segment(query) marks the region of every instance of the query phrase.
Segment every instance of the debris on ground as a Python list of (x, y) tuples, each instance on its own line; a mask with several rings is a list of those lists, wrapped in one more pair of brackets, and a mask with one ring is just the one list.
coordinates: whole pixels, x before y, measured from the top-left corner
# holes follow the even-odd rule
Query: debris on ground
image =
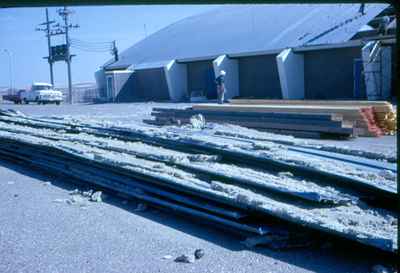
[(195, 258), (197, 259), (201, 259), (205, 254), (204, 250), (202, 249), (196, 249), (194, 253)]
[(80, 194), (80, 191), (78, 189), (74, 189), (74, 190), (69, 192), (69, 195), (76, 195)]
[(66, 200), (68, 199), (55, 199), (51, 202), (56, 203), (66, 203)]
[(41, 185), (44, 186), (50, 186), (51, 184), (51, 182), (49, 181), (45, 181), (47, 182), (42, 182)]
[(68, 199), (57, 199), (52, 202), (61, 203), (66, 203), (70, 205), (77, 205), (81, 207), (85, 207), (89, 205), (89, 201), (94, 202), (102, 202), (102, 193), (103, 192), (99, 191), (94, 192), (93, 190), (83, 191), (82, 191), (78, 189), (74, 189), (74, 190), (69, 192), (70, 198)]
[(172, 259), (174, 257), (171, 255), (166, 255), (161, 258), (164, 260)]
[(192, 116), (190, 119), (190, 123), (194, 129), (201, 129), (205, 128), (206, 124), (206, 122), (204, 116), (200, 114), (199, 114)]
[(66, 202), (67, 204), (72, 205), (77, 205), (81, 207), (89, 205), (88, 204), (88, 200), (85, 198), (79, 195), (72, 195), (71, 198), (67, 199)]
[(90, 198), (90, 201), (95, 202), (102, 202), (102, 193), (101, 191), (97, 191), (93, 193)]
[(87, 190), (89, 191), (84, 191), (82, 192), (82, 196), (89, 198), (91, 198), (93, 194), (93, 190)]
[(184, 263), (194, 263), (195, 261), (195, 256), (193, 255), (188, 255), (182, 254), (184, 255), (179, 256), (174, 260), (175, 262)]
[(247, 248), (253, 248), (257, 246), (265, 246), (272, 249), (277, 250), (310, 247), (314, 242), (310, 235), (306, 233), (296, 232), (291, 233), (283, 234), (266, 234), (268, 235), (250, 237), (240, 243), (244, 244)]

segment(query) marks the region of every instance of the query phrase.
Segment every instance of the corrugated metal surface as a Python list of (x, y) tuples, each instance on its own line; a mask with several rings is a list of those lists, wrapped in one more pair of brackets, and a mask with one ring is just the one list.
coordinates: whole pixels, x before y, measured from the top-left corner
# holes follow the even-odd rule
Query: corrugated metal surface
[(306, 45), (337, 43), (348, 41), (360, 28), (388, 6), (387, 4), (367, 4), (365, 8), (366, 15), (361, 16), (358, 12), (360, 4), (348, 4), (290, 5), (277, 4), (275, 5), (228, 5), (206, 13), (184, 19), (165, 28), (155, 33), (121, 53), (119, 61), (108, 66), (108, 68), (127, 66), (134, 64), (158, 62), (165, 60), (191, 58), (214, 55), (286, 48)]
[(276, 60), (276, 55), (263, 55), (261, 56), (243, 57), (239, 59), (239, 95), (242, 97), (266, 98), (275, 99), (282, 99), (282, 93), (280, 85), (278, 70)]

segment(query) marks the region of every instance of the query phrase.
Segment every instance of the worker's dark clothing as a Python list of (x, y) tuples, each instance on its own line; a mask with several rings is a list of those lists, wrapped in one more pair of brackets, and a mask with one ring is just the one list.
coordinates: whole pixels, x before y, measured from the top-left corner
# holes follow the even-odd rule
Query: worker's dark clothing
[(225, 80), (223, 75), (221, 75), (217, 77), (215, 81), (217, 86), (218, 102), (220, 104), (222, 104), (224, 100), (225, 88), (224, 80), (225, 82)]

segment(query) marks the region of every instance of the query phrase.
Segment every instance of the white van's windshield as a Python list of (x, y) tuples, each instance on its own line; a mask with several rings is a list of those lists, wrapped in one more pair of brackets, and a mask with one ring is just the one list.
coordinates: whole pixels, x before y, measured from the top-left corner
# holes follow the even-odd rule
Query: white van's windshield
[(51, 86), (45, 85), (34, 85), (33, 87), (33, 91), (44, 90), (50, 90), (51, 88)]

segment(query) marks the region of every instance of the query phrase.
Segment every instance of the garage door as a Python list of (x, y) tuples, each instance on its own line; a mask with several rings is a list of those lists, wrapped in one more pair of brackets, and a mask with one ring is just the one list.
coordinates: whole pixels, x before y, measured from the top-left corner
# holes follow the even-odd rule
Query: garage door
[(267, 98), (274, 99), (282, 99), (282, 93), (280, 85), (279, 76), (276, 61), (276, 55), (261, 55), (259, 56), (243, 57), (239, 58), (239, 86), (240, 88), (239, 93), (241, 97)]
[(217, 99), (217, 94), (215, 82), (215, 76), (213, 68), (212, 61), (199, 61), (195, 62), (187, 63), (188, 79), (188, 90), (189, 94), (196, 93), (196, 94), (201, 93), (207, 96), (208, 99)]
[(135, 71), (135, 88), (134, 92), (137, 99), (146, 100), (153, 100), (157, 101), (164, 100), (169, 100), (170, 98), (167, 84), (165, 76), (164, 69), (162, 68), (155, 68), (151, 69), (139, 70)]

